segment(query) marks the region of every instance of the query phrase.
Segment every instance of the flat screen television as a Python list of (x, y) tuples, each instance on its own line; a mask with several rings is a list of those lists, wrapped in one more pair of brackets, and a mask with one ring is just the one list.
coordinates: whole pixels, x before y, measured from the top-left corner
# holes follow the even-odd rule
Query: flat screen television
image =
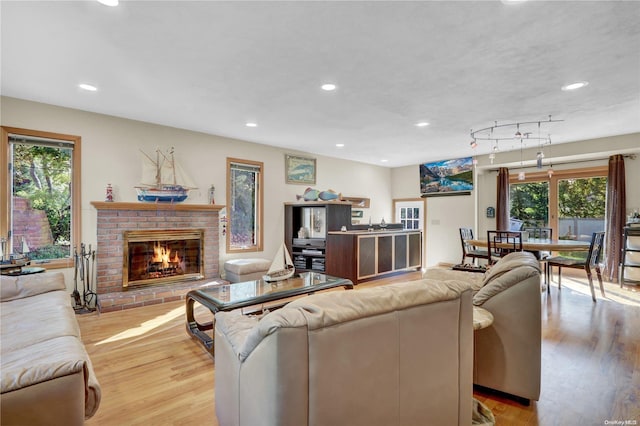
[(473, 189), (473, 160), (471, 156), (463, 158), (426, 163), (420, 165), (420, 189), (422, 197), (432, 196), (453, 195), (469, 195)]

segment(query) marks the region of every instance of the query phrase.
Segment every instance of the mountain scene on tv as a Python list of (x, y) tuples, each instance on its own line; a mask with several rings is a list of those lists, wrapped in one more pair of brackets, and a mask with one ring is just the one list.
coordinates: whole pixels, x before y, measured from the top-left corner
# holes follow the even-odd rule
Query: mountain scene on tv
[(422, 194), (430, 194), (463, 192), (467, 192), (473, 190), (473, 163), (471, 157), (457, 159), (440, 161), (431, 163), (427, 163), (420, 165), (420, 185)]

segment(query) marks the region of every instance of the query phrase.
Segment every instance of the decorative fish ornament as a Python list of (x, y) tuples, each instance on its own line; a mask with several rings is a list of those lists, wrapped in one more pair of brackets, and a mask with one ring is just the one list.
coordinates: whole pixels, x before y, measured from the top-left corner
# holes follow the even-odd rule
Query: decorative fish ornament
[(318, 200), (319, 195), (321, 191), (308, 187), (302, 196), (298, 195), (296, 195), (297, 200), (303, 199), (306, 201), (314, 201)]
[(341, 194), (337, 193), (331, 189), (330, 189), (326, 191), (321, 191), (318, 196), (321, 200), (328, 201), (334, 200), (339, 198)]

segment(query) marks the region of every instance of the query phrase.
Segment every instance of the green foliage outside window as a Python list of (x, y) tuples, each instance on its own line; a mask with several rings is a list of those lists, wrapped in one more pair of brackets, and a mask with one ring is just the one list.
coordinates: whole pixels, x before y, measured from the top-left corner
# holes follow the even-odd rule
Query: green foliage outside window
[(231, 212), (232, 218), (230, 228), (231, 246), (240, 248), (249, 247), (255, 245), (256, 221), (256, 172), (232, 168), (231, 177), (232, 181), (231, 208)]
[(606, 190), (606, 177), (594, 177), (592, 178), (571, 179), (559, 180), (559, 193), (558, 213), (560, 218), (605, 218)]
[(549, 186), (547, 182), (530, 182), (532, 183), (510, 184), (510, 203), (511, 201), (510, 216), (516, 218), (524, 222), (524, 227), (548, 227)]
[[(562, 222), (556, 231), (559, 239), (572, 238), (590, 231), (584, 231), (583, 227), (589, 228), (589, 224), (598, 219), (604, 224), (606, 208), (606, 177), (587, 177), (589, 178), (558, 179), (558, 214), (560, 221), (572, 223), (567, 229), (563, 229)], [(549, 182), (524, 182), (510, 185), (510, 214), (512, 218), (521, 219), (524, 223), (523, 227), (549, 227)], [(582, 259), (586, 256), (586, 252), (560, 252), (561, 255), (578, 259)]]
[[(27, 144), (14, 143), (12, 163), (13, 171), (13, 195), (29, 200), (33, 209), (45, 211), (49, 224), (53, 240), (53, 246), (41, 247), (34, 247), (29, 256), (33, 259), (53, 259), (66, 257), (70, 256), (71, 226), (71, 166), (72, 150), (68, 149), (47, 147)], [(21, 230), (14, 230), (14, 234), (19, 234)]]

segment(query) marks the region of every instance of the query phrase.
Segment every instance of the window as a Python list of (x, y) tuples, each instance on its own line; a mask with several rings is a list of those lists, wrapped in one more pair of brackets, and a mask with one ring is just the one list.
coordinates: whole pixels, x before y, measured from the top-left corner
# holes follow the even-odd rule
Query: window
[(72, 248), (80, 245), (80, 137), (53, 133), (13, 128), (3, 126), (1, 154), (3, 176), (8, 177), (0, 190), (0, 198), (2, 205), (0, 236), (6, 239), (5, 249), (7, 253), (27, 254), (32, 261), (41, 262), (49, 268), (73, 267)]
[(229, 231), (227, 235), (227, 252), (261, 251), (263, 247), (262, 240), (262, 230), (263, 216), (262, 212), (263, 200), (262, 180), (263, 168), (264, 163), (231, 158), (227, 158), (227, 205), (229, 221)]
[(574, 239), (590, 241), (592, 233), (605, 230), (607, 166), (584, 169), (577, 169), (556, 171), (551, 177), (547, 176), (546, 172), (529, 174), (524, 181), (518, 180), (517, 175), (510, 177), (510, 214), (512, 219), (516, 219), (523, 222), (523, 227), (552, 227), (554, 239)]
[(549, 181), (531, 181), (523, 183), (514, 183), (510, 184), (510, 217), (521, 221), (523, 227), (550, 227), (549, 222)]

